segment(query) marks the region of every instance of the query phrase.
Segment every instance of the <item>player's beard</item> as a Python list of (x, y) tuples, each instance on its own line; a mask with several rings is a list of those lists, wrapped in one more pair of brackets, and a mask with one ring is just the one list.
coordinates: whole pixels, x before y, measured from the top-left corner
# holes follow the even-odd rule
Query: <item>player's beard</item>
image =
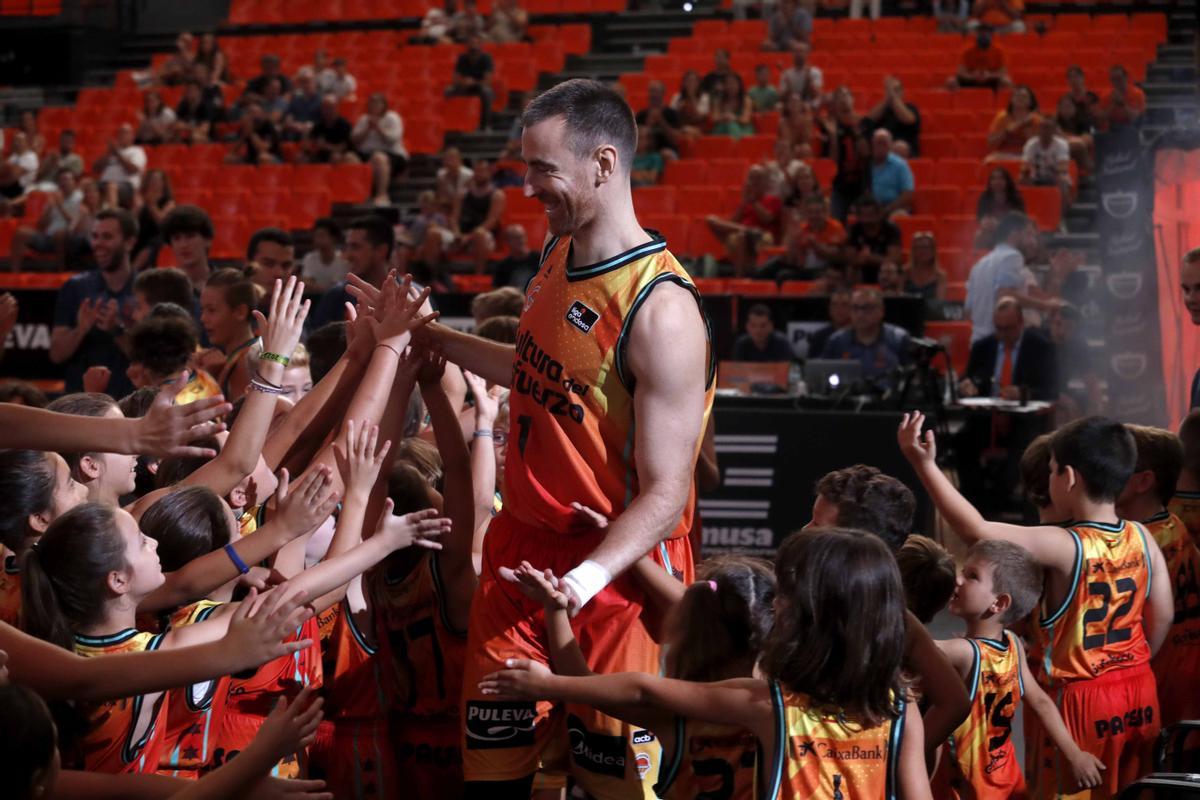
[(114, 249), (110, 260), (106, 263), (98, 264), (102, 272), (110, 273), (119, 271), (125, 263), (127, 252), (125, 244), (123, 242)]

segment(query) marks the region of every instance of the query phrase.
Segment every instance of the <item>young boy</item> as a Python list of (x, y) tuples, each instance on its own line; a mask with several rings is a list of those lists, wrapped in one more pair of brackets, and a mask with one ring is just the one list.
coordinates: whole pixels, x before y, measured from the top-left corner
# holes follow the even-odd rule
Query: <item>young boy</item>
[(1134, 473), (1117, 502), (1117, 511), (1125, 518), (1141, 521), (1162, 550), (1168, 571), (1165, 577), (1174, 590), (1174, 618), (1166, 641), (1151, 662), (1157, 683), (1164, 727), (1200, 715), (1200, 692), (1196, 689), (1200, 678), (1200, 550), (1179, 517), (1167, 510), (1183, 467), (1184, 451), (1179, 438), (1166, 429), (1128, 424), (1137, 445), (1137, 464)]
[(1042, 570), (1027, 551), (1007, 541), (979, 541), (969, 549), (949, 605), (950, 612), (967, 623), (966, 637), (937, 642), (966, 682), (972, 705), (969, 717), (954, 733), (934, 777), (937, 797), (1011, 797), (1024, 795), (1025, 783), (1011, 739), (1012, 720), (1022, 699), (1038, 718), (1070, 767), (1071, 787), (1091, 788), (1100, 785), (1103, 764), (1091, 754), (1084, 753), (1072, 739), (1055, 706), (1031, 675), (1020, 640), (1004, 627), (1025, 617), (1035, 608), (1042, 589)]
[[(1073, 738), (1083, 750), (1098, 757), (1105, 765), (1103, 785), (1081, 797), (1110, 797), (1134, 779), (1152, 770), (1152, 748), (1160, 727), (1156, 683), (1148, 662), (1166, 638), (1174, 612), (1170, 585), (1160, 577), (1167, 574), (1162, 552), (1141, 525), (1118, 518), (1114, 505), (1137, 463), (1133, 436), (1120, 422), (1094, 417), (1078, 420), (1058, 430), (1051, 439), (1049, 493), (1053, 506), (1077, 521), (1067, 528), (1046, 525), (1026, 527), (986, 521), (938, 469), (933, 433), (922, 435), (923, 413), (906, 414), (898, 431), (899, 444), (947, 522), (964, 541), (1005, 540), (1024, 547), (1045, 571), (1046, 585), (1039, 635), (1045, 646), (1046, 682), (1055, 691), (1057, 705)], [(1047, 753), (1039, 786), (1042, 796), (1053, 795), (1065, 766), (1061, 754)]]
[(1169, 509), (1183, 521), (1194, 541), (1200, 544), (1200, 409), (1188, 414), (1180, 425), (1179, 436), (1183, 450), (1183, 467)]

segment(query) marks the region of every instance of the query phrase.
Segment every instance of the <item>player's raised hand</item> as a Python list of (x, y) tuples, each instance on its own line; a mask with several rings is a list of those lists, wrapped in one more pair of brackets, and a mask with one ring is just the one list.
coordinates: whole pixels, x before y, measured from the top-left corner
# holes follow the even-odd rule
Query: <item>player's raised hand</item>
[(936, 458), (936, 445), (933, 430), (926, 431), (922, 434), (925, 418), (921, 412), (912, 412), (905, 414), (900, 424), (897, 436), (899, 445), (902, 452), (909, 461), (915, 465), (934, 462)]
[(508, 659), (505, 663), (506, 669), (486, 675), (478, 684), (482, 694), (495, 696), (505, 699), (545, 699), (547, 695), (547, 686), (554, 676), (546, 665), (526, 659)]

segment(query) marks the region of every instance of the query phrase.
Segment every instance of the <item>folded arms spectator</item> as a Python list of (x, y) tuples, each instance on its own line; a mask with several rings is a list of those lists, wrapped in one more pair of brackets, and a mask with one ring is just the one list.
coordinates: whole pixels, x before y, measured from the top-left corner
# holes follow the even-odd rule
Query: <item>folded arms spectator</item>
[(227, 163), (253, 165), (278, 163), (280, 159), (280, 135), (277, 127), (267, 114), (261, 104), (256, 101), (250, 101), (244, 105), (239, 125), (238, 140), (227, 157)]

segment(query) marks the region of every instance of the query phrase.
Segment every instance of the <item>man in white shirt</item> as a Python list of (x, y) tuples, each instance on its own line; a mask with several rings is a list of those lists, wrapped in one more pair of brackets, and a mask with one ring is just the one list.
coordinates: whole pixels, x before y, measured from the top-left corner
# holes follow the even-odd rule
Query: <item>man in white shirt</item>
[(57, 257), (49, 266), (60, 269), (64, 264), (70, 230), (78, 222), (83, 197), (74, 173), (68, 167), (62, 167), (56, 176), (56, 188), (50, 195), (35, 228), (21, 227), (14, 232), (10, 256), (10, 269), (18, 273), (25, 268), (24, 260), (28, 251), (46, 254), (53, 254)]
[(118, 193), (129, 193), (129, 197), (139, 186), (147, 165), (147, 155), (144, 149), (134, 143), (134, 128), (126, 122), (119, 127), (115, 138), (109, 141), (107, 151), (96, 163), (95, 168), (99, 175), (102, 190), (106, 193), (108, 201), (113, 206), (121, 205), (118, 201)]
[(373, 93), (369, 99), (366, 112), (359, 118), (351, 134), (352, 143), (364, 162), (371, 163), (373, 178), (373, 202), (377, 205), (390, 205), (388, 190), (393, 173), (402, 172), (407, 163), (407, 154), (403, 145), (403, 123), (398, 113), (388, 109), (386, 96), (382, 93)]
[(1023, 293), (1025, 279), (1022, 273), (1025, 263), (1024, 250), (1032, 249), (1036, 244), (1036, 228), (1027, 216), (1018, 212), (1012, 212), (1003, 217), (998, 224), (995, 233), (995, 246), (973, 266), (968, 277), (965, 307), (966, 316), (972, 323), (971, 343), (994, 333), (993, 315), (997, 300), (1006, 296), (1016, 297), (1022, 304), (1042, 308), (1047, 304)]
[(356, 78), (348, 72), (346, 60), (342, 58), (336, 58), (333, 62), (333, 68), (323, 68), (317, 75), (317, 86), (320, 93), (325, 94), (331, 93), (337, 96), (339, 101), (354, 100), (357, 86)]
[(1064, 217), (1070, 204), (1072, 183), (1069, 172), (1070, 148), (1066, 139), (1058, 135), (1059, 129), (1055, 118), (1047, 116), (1040, 122), (1037, 135), (1029, 139), (1024, 146), (1021, 173), (1021, 183), (1040, 186), (1057, 186), (1060, 192)]
[(793, 66), (784, 71), (781, 76), (779, 91), (781, 98), (785, 98), (790, 93), (796, 93), (809, 104), (815, 106), (820, 104), (823, 85), (823, 74), (819, 67), (807, 63), (810, 50), (809, 45), (801, 40), (792, 44)]
[(0, 203), (22, 197), (29, 190), (38, 172), (39, 160), (37, 153), (29, 146), (26, 134), (17, 130), (13, 135), (11, 153), (0, 168)]

